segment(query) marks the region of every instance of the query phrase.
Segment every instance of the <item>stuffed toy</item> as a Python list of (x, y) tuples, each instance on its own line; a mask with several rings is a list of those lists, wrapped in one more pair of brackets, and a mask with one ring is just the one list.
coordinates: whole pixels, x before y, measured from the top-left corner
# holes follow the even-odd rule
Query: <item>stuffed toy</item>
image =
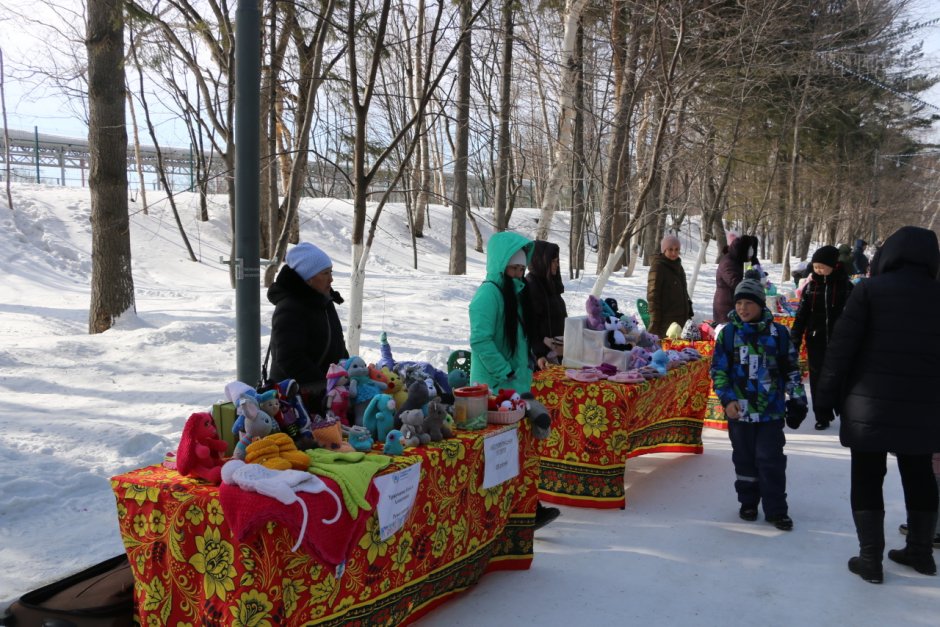
[(420, 437), (415, 428), (407, 424), (403, 424), (400, 430), (402, 434), (401, 442), (403, 447), (408, 448), (419, 447), (422, 443)]
[(604, 330), (604, 320), (602, 312), (601, 301), (593, 295), (589, 295), (586, 302), (587, 322), (587, 328), (593, 330)]
[(402, 432), (396, 429), (392, 429), (387, 435), (383, 447), (383, 453), (386, 455), (402, 455), (404, 451), (402, 440)]
[(636, 345), (650, 350), (652, 352), (659, 348), (660, 340), (658, 336), (645, 330), (640, 333), (636, 343)]
[(388, 381), (388, 386), (385, 392), (393, 397), (397, 407), (401, 407), (407, 399), (407, 392), (405, 388), (403, 380), (400, 375), (389, 367), (386, 366), (382, 368), (382, 373)]
[(695, 323), (694, 318), (689, 318), (686, 322), (680, 335), (680, 340), (697, 341), (701, 340), (701, 334), (699, 328)]
[(374, 439), (380, 441), (384, 441), (386, 435), (395, 425), (395, 412), (396, 404), (393, 398), (389, 394), (381, 393), (373, 397), (366, 408), (363, 417), (362, 426), (366, 428)]
[(606, 298), (601, 302), (606, 306), (605, 310), (609, 310), (612, 315), (619, 317), (623, 317), (623, 315), (619, 310), (618, 306), (618, 302), (613, 298)]
[(318, 446), (325, 449), (336, 452), (354, 452), (354, 448), (342, 439), (342, 425), (340, 419), (328, 410), (325, 417), (321, 417), (317, 416), (312, 423), (312, 430), (313, 436)]
[(412, 446), (417, 446), (422, 444), (426, 444), (431, 441), (430, 435), (425, 430), (425, 416), (423, 411), (419, 408), (405, 410), (399, 414), (400, 428), (403, 434), (408, 430), (408, 434), (409, 442), (417, 439), (417, 443), (409, 444)]
[(652, 354), (650, 363), (660, 374), (664, 374), (667, 372), (669, 359), (667, 353), (661, 349), (659, 349)]
[(716, 337), (715, 329), (713, 325), (706, 322), (704, 322), (699, 325), (700, 336), (701, 334), (701, 340), (714, 341)]
[(534, 438), (541, 440), (549, 438), (551, 427), (551, 416), (547, 408), (533, 396), (531, 392), (527, 392), (522, 395), (522, 399), (526, 406), (526, 410), (525, 414), (530, 424)]
[(384, 383), (386, 387), (384, 388), (387, 393), (390, 385), (389, 377), (383, 372), (383, 370), (373, 365), (367, 365), (370, 379), (377, 382)]
[(383, 331), (380, 336), (380, 359), (375, 363), (375, 367), (382, 369), (387, 368), (392, 371), (396, 364), (392, 354), (391, 348), (387, 338), (387, 334)]
[(363, 452), (369, 452), (372, 448), (374, 440), (368, 429), (362, 426), (343, 426), (342, 431), (346, 434), (349, 445), (353, 447), (356, 451)]
[(511, 411), (525, 406), (520, 396), (515, 390), (509, 389), (502, 389), (495, 395), (491, 395), (488, 399), (488, 411)]
[(285, 379), (276, 384), (277, 395), (284, 426), (281, 426), (281, 430), (288, 433), (293, 439), (299, 450), (304, 450), (315, 447), (315, 442), (310, 428), (311, 420), (304, 404), (299, 385), (295, 379)]
[(358, 356), (350, 356), (343, 364), (350, 380), (350, 396), (353, 400), (354, 424), (362, 425), (362, 421), (365, 411), (373, 397), (386, 389), (386, 384), (371, 379), (369, 375), (369, 368), (363, 359)]
[(257, 464), (276, 470), (306, 470), (309, 465), (309, 457), (304, 453), (298, 450), (292, 439), (287, 434), (278, 432), (251, 443), (247, 446), (244, 463)]
[(607, 343), (609, 347), (616, 350), (629, 351), (634, 347), (634, 343), (628, 335), (628, 327), (621, 318), (612, 316), (606, 319), (605, 328), (608, 332), (607, 335)]
[(451, 393), (452, 391), (448, 379), (448, 374), (442, 370), (436, 368), (428, 362), (404, 361), (406, 362), (397, 362), (393, 369), (401, 376), (406, 391), (411, 384), (417, 381), (425, 381), (430, 379), (429, 390), (432, 397)]
[(465, 387), (469, 385), (469, 376), (467, 372), (461, 369), (450, 370), (448, 374), (448, 382), (452, 391), (462, 387)]
[(185, 476), (194, 476), (216, 485), (221, 484), (221, 468), (224, 462), (222, 456), (228, 445), (218, 438), (218, 433), (211, 414), (206, 412), (200, 412), (191, 414), (184, 426), (176, 454), (178, 472)]
[(444, 405), (437, 401), (431, 401), (428, 406), (428, 414), (424, 421), (424, 427), (432, 442), (440, 441), (446, 438), (453, 437), (453, 433), (445, 426), (445, 417), (447, 413)]
[(398, 411), (399, 415), (404, 411), (411, 409), (419, 409), (426, 414), (427, 410), (427, 405), (432, 399), (432, 392), (434, 385), (432, 380), (428, 379), (425, 380), (415, 381), (408, 386), (408, 393), (406, 401), (399, 407)]
[[(239, 400), (239, 407), (244, 417), (243, 430), (233, 452), (233, 458), (244, 461), (246, 457), (246, 451), (249, 444), (270, 434), (278, 431), (275, 419), (267, 412), (260, 407), (257, 397), (245, 393)], [(278, 406), (277, 401), (274, 397), (274, 407)], [(271, 403), (267, 401), (267, 407), (272, 407)]]
[(328, 369), (326, 377), (327, 377), (325, 404), (327, 410), (336, 415), (345, 426), (349, 424), (348, 418), (351, 401), (350, 381), (347, 371), (341, 366), (337, 364), (331, 364)]
[(636, 346), (631, 350), (628, 364), (630, 368), (640, 368), (649, 364), (651, 356), (650, 352), (646, 349), (640, 346)]
[(672, 340), (677, 340), (681, 339), (682, 332), (682, 328), (677, 322), (672, 322), (669, 326), (666, 333), (666, 337)]

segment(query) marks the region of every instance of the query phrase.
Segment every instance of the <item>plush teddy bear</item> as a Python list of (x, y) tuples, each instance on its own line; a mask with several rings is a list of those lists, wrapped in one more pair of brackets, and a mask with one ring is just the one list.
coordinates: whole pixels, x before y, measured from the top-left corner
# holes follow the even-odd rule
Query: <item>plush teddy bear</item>
[(363, 417), (362, 426), (366, 428), (375, 440), (384, 441), (386, 435), (395, 425), (395, 412), (396, 404), (393, 398), (389, 394), (381, 393), (373, 397), (366, 408)]
[(403, 447), (410, 448), (420, 446), (422, 443), (419, 435), (413, 426), (406, 424), (402, 425), (400, 430), (402, 434), (401, 442)]
[(607, 342), (609, 347), (617, 350), (628, 351), (632, 349), (634, 345), (627, 337), (627, 327), (620, 317), (611, 316), (606, 319), (605, 328), (608, 331), (607, 336)]
[(179, 445), (176, 453), (177, 469), (180, 474), (186, 476), (194, 476), (216, 485), (221, 484), (221, 468), (224, 463), (222, 455), (227, 448), (227, 444), (218, 438), (218, 433), (211, 414), (204, 412), (191, 414), (184, 426)]
[(426, 444), (431, 441), (430, 435), (425, 430), (425, 416), (423, 411), (419, 408), (404, 410), (399, 414), (398, 419), (401, 425), (400, 428), (404, 435), (407, 428), (409, 442), (413, 442), (416, 438), (417, 442), (409, 445), (416, 446)]

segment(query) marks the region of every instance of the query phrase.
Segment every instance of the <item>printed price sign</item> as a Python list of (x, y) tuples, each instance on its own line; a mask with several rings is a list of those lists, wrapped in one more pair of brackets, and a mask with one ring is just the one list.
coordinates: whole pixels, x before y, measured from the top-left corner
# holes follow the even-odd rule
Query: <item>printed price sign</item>
[(386, 540), (397, 532), (404, 524), (408, 517), (415, 502), (421, 474), (421, 463), (420, 461), (398, 472), (376, 477), (374, 481), (380, 493), (377, 509), (381, 539)]
[(493, 487), (507, 480), (511, 479), (519, 474), (519, 452), (518, 429), (513, 428), (485, 437), (483, 444), (485, 465), (482, 488), (488, 488)]

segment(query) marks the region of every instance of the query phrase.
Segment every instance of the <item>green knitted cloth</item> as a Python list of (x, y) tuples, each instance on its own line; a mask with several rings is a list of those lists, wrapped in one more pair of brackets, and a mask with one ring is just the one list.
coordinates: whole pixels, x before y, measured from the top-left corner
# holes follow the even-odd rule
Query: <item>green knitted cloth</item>
[(337, 452), (319, 448), (304, 451), (310, 459), (309, 472), (333, 479), (341, 489), (346, 507), (353, 519), (358, 518), (359, 509), (371, 510), (372, 506), (366, 501), (365, 496), (374, 475), (392, 462), (391, 458), (385, 455), (360, 452)]

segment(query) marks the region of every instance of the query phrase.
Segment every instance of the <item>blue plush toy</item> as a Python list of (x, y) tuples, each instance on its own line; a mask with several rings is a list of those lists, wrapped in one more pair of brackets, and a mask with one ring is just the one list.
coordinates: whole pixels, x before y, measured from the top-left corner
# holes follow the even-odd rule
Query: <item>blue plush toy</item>
[(402, 455), (404, 451), (402, 440), (402, 432), (396, 429), (393, 429), (387, 434), (383, 448), (383, 453), (387, 455)]
[(351, 356), (342, 364), (350, 379), (350, 392), (354, 399), (355, 424), (361, 425), (366, 408), (373, 397), (386, 389), (386, 384), (370, 378), (368, 366), (360, 356)]
[(345, 427), (344, 425), (343, 429), (347, 434), (349, 443), (356, 451), (363, 452), (368, 452), (372, 449), (373, 443), (373, 438), (368, 429), (362, 426)]
[(668, 354), (661, 349), (656, 350), (651, 357), (651, 364), (660, 374), (666, 374), (668, 368), (669, 358)]
[(372, 398), (365, 410), (363, 417), (362, 426), (366, 428), (373, 438), (379, 441), (384, 441), (387, 434), (394, 428), (396, 403), (389, 394), (379, 393)]

